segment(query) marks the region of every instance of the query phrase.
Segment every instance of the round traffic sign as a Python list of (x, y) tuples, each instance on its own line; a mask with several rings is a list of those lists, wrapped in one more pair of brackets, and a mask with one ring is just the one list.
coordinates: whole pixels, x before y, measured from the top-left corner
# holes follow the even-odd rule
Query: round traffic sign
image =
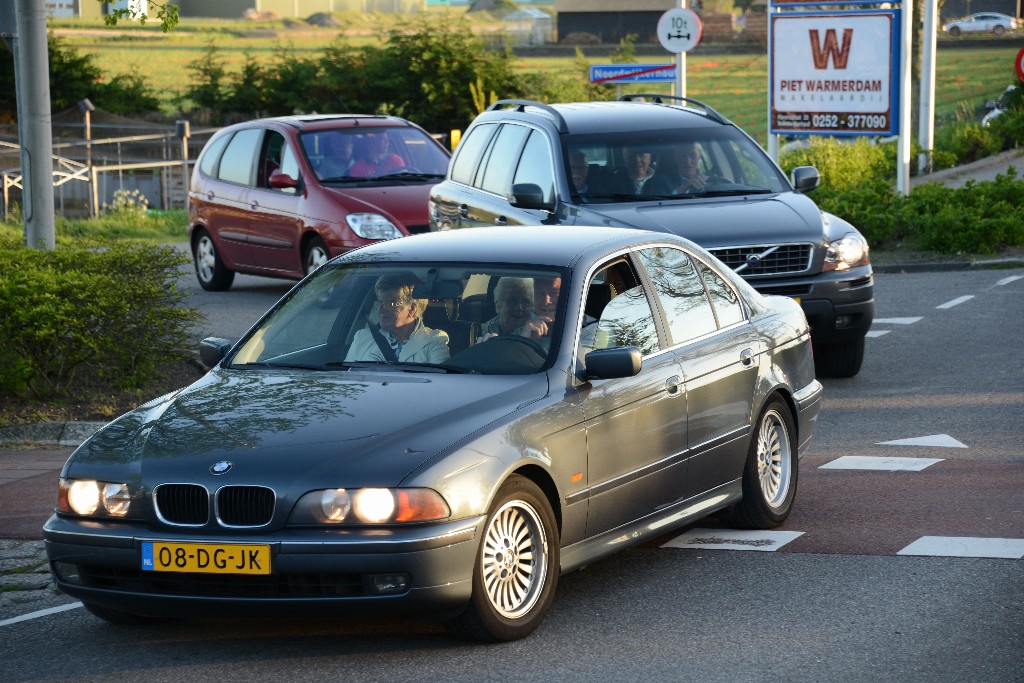
[(1017, 53), (1015, 61), (1015, 67), (1018, 78), (1022, 81), (1024, 81), (1024, 48), (1020, 48), (1022, 49)]
[(657, 35), (662, 46), (668, 51), (674, 53), (682, 53), (693, 49), (699, 42), (702, 32), (702, 26), (699, 16), (693, 11), (686, 8), (673, 8), (665, 12), (659, 19), (657, 27)]

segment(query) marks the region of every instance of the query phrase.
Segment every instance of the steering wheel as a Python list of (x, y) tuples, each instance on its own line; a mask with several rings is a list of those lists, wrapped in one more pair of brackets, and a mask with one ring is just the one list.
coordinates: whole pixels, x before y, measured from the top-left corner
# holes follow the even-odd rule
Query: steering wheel
[(543, 359), (547, 358), (547, 350), (536, 341), (530, 338), (514, 334), (508, 334), (491, 338), (487, 342), (493, 342), (498, 341), (524, 345)]

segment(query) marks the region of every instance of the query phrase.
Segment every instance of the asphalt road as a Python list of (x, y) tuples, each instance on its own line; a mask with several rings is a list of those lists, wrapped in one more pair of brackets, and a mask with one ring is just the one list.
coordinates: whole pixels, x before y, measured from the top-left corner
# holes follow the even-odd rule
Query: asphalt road
[[(796, 507), (778, 536), (733, 536), (712, 519), (562, 577), (552, 611), (538, 632), (523, 642), (491, 646), (469, 645), (449, 639), (437, 625), (405, 619), (353, 619), (338, 613), (319, 620), (171, 622), (143, 629), (114, 628), (76, 607), (50, 614), (5, 598), (0, 611), (0, 680), (113, 680), (177, 681), (185, 677), (230, 680), (496, 681), (749, 681), (1024, 681), (1024, 462), (1024, 363), (1019, 359), (1024, 326), (1024, 269), (877, 275), (878, 312), (861, 374), (850, 380), (825, 380), (825, 405), (813, 445), (802, 462)], [(236, 337), (288, 288), (288, 283), (242, 278), (231, 292), (199, 295), (213, 335)], [(37, 486), (53, 493), (53, 473), (41, 472), (16, 485), (0, 485), (0, 498)], [(71, 599), (56, 595), (46, 605), (74, 606)]]

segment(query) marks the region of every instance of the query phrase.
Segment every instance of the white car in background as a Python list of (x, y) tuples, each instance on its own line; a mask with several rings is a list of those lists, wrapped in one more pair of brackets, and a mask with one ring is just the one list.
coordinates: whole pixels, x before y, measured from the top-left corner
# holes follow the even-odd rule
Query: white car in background
[(1019, 29), (1020, 22), (1015, 18), (1005, 14), (990, 12), (972, 14), (961, 19), (949, 22), (943, 25), (943, 30), (953, 37), (957, 37), (964, 33), (991, 33), (997, 36), (1001, 35), (1005, 32)]

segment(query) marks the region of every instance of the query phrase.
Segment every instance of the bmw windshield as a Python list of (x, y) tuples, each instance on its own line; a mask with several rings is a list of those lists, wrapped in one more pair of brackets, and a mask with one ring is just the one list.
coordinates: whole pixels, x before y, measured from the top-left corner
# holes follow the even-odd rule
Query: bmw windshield
[(281, 367), (318, 371), (354, 370), (482, 374), (530, 374), (544, 369), (561, 336), (562, 274), (559, 270), (491, 263), (339, 263), (326, 264), (299, 286), (244, 341), (230, 361), (230, 368), (248, 370)]

